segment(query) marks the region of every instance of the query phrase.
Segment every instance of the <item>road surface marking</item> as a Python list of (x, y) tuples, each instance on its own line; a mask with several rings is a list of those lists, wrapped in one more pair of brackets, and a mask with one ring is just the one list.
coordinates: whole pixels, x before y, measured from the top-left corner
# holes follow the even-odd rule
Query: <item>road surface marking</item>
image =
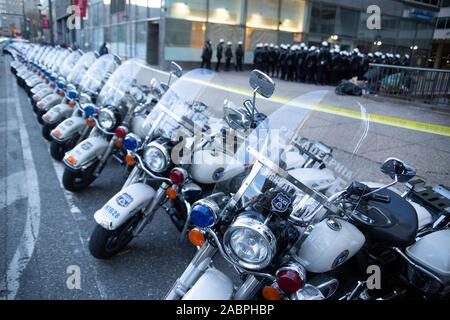
[[(74, 220), (76, 222), (83, 220), (82, 212), (74, 202), (73, 193), (65, 189), (62, 183), (62, 178), (65, 166), (63, 164), (51, 158), (52, 163), (54, 168), (61, 188), (65, 197), (71, 213)], [(98, 278), (97, 272), (94, 268), (94, 280), (100, 295), (101, 299), (107, 299), (107, 291), (105, 287)], [(81, 231), (77, 223), (76, 225), (77, 233), (82, 246), (86, 254), (90, 256), (90, 251), (86, 250), (87, 244), (83, 238)]]
[[(19, 244), (11, 261), (8, 266), (6, 278), (7, 292), (7, 299), (12, 300), (14, 299), (20, 286), (20, 279), (23, 272), (27, 266), (33, 254), (39, 234), (41, 210), (40, 192), (37, 174), (31, 150), (28, 134), (24, 124), (25, 124), (22, 112), (19, 104), (17, 87), (15, 84), (13, 94), (16, 99), (14, 103), (17, 115), (18, 127), (22, 149), (25, 172), (28, 206), (26, 219), (23, 233), (20, 239)], [(7, 74), (6, 65), (5, 63), (5, 74)], [(7, 86), (7, 93), (9, 87)]]

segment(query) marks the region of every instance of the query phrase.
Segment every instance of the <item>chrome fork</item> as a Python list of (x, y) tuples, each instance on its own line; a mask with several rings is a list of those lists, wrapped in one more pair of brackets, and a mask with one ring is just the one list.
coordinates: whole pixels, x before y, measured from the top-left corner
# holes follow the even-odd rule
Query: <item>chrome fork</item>
[(212, 259), (217, 252), (217, 248), (216, 248), (206, 241), (200, 248), (190, 263), (181, 276), (177, 279), (173, 285), (166, 294), (163, 299), (166, 300), (178, 300), (184, 296), (187, 292), (196, 282), (207, 269), (211, 263)]

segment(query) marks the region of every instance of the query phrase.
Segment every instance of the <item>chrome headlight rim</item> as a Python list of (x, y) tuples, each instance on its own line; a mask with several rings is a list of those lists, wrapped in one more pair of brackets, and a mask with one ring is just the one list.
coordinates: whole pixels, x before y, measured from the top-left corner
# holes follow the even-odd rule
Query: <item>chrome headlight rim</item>
[[(245, 214), (238, 217), (226, 231), (223, 238), (223, 244), (226, 254), (235, 262), (242, 267), (249, 270), (260, 270), (270, 265), (276, 252), (277, 245), (276, 241), (276, 237), (270, 228), (261, 221), (250, 215)], [(255, 233), (265, 241), (267, 252), (266, 258), (258, 262), (250, 262), (246, 261), (236, 253), (232, 247), (231, 239), (236, 231), (241, 231), (247, 229)]]
[[(98, 117), (98, 122), (101, 127), (105, 130), (110, 131), (115, 127), (117, 121), (114, 112), (106, 108), (104, 108), (100, 110)], [(102, 116), (103, 118), (106, 114), (110, 119), (107, 120), (111, 121), (111, 125), (107, 126), (103, 124), (104, 120), (102, 120)]]
[[(161, 173), (167, 170), (169, 166), (170, 162), (170, 156), (169, 152), (165, 146), (155, 141), (149, 143), (146, 148), (144, 152), (143, 159), (146, 166), (152, 171), (157, 173)], [(162, 157), (164, 160), (164, 165), (160, 168), (156, 168), (152, 166), (152, 162), (148, 161), (147, 156), (146, 156), (151, 149), (155, 149), (159, 152), (161, 153)]]

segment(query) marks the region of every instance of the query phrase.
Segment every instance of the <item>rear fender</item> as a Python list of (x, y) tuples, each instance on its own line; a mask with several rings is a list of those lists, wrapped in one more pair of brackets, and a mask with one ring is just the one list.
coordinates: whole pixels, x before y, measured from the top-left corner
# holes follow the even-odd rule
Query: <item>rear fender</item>
[(108, 230), (115, 230), (128, 220), (131, 217), (145, 207), (153, 199), (155, 192), (153, 188), (143, 183), (136, 183), (124, 188), (115, 195), (99, 210), (94, 215), (95, 221), (104, 228)]

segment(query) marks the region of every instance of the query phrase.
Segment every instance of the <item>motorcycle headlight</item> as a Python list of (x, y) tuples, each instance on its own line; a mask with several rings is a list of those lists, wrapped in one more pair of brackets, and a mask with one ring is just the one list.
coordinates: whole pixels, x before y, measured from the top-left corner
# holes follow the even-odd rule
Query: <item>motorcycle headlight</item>
[(107, 109), (102, 109), (99, 114), (98, 120), (100, 125), (103, 129), (108, 130), (108, 131), (113, 129), (116, 123), (115, 115), (114, 114), (111, 110)]
[(164, 171), (168, 168), (170, 158), (168, 150), (162, 145), (156, 142), (151, 142), (144, 153), (144, 161), (147, 166), (154, 172), (159, 173)]
[(264, 224), (264, 218), (258, 214), (255, 213), (251, 214), (245, 214), (238, 217), (232, 224), (225, 233), (223, 240), (224, 248), (229, 257), (244, 268), (254, 270), (263, 269), (269, 265), (276, 251), (276, 237), (267, 225)]

